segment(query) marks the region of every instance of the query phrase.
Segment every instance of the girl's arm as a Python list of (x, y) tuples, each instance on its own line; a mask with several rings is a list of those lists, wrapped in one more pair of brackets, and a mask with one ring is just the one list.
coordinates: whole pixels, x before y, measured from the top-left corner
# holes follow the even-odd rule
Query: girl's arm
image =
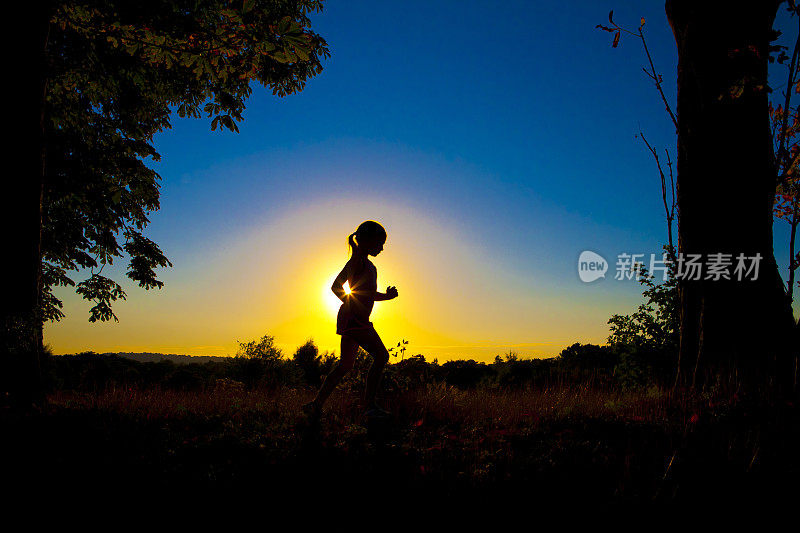
[(390, 286), (387, 289), (386, 293), (376, 292), (375, 293), (374, 301), (381, 301), (390, 300), (397, 297), (398, 293), (396, 287)]
[(348, 278), (348, 271), (350, 263), (348, 260), (348, 262), (337, 276), (333, 282), (331, 289), (337, 297), (343, 302), (345, 301), (347, 295), (343, 287), (344, 283)]

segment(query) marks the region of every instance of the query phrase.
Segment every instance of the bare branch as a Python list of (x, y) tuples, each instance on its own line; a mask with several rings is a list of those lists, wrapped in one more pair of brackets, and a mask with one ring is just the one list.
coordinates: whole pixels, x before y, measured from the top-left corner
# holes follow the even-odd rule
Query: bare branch
[(669, 151), (666, 147), (665, 151), (667, 159), (667, 163), (669, 171), (671, 194), (672, 207), (671, 211), (673, 218), (674, 216), (677, 205), (676, 191), (672, 163)]
[(670, 105), (663, 91), (661, 78), (658, 74), (656, 70), (651, 56), (641, 27), (638, 30), (638, 35), (642, 42), (650, 67), (650, 72), (644, 71), (652, 78), (661, 97), (666, 109), (670, 116), (677, 132), (678, 130), (678, 122), (676, 117), (672, 110)]
[(672, 205), (670, 206), (667, 197), (667, 188), (666, 177), (664, 172), (657, 152), (647, 140), (640, 128), (639, 135), (653, 156), (656, 162), (661, 181), (662, 191), (662, 196), (668, 228), (668, 240), (671, 252), (669, 253), (674, 253), (672, 228), (674, 217), (675, 204), (674, 193), (674, 187), (672, 184), (672, 167), (667, 150), (672, 195)]

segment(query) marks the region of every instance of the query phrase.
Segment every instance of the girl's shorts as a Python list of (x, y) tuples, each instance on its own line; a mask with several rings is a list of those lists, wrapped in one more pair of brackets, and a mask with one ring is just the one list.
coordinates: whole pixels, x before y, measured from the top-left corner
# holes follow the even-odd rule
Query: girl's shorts
[(339, 310), (337, 317), (337, 326), (336, 333), (340, 335), (346, 335), (352, 333), (365, 332), (374, 331), (373, 323), (350, 313), (342, 306)]

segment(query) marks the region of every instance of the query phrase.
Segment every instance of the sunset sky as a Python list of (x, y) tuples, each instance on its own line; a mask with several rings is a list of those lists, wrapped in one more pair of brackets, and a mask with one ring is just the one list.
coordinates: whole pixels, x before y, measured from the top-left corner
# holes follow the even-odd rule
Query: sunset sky
[[(638, 282), (614, 280), (613, 268), (619, 253), (658, 253), (667, 239), (659, 179), (652, 157), (636, 135), (640, 127), (653, 145), (674, 151), (675, 133), (657, 94), (641, 69), (646, 60), (638, 40), (623, 34), (619, 48), (611, 49), (611, 35), (595, 29), (613, 7), (617, 22), (634, 30), (644, 16), (649, 47), (673, 103), (677, 54), (662, 2), (561, 2), (373, 2), (328, 0), (324, 13), (312, 17), (314, 29), (327, 39), (332, 53), (323, 73), (310, 81), (303, 92), (281, 99), (256, 85), (238, 134), (211, 132), (208, 119), (178, 119), (154, 141), (163, 159), (153, 165), (162, 175), (161, 211), (154, 213), (146, 235), (158, 243), (175, 266), (158, 272), (166, 287), (146, 292), (125, 279), (125, 261), (103, 270), (125, 287), (129, 298), (114, 305), (119, 322), (90, 324), (87, 319), (90, 305), (70, 290), (58, 289), (67, 317), (45, 328), (45, 340), (57, 353), (138, 351), (206, 355), (234, 355), (237, 343), (270, 334), (287, 355), (310, 337), (324, 350), (338, 350), (335, 320), (339, 302), (328, 288), (348, 257), (346, 238), (365, 219), (379, 220), (389, 233), (384, 252), (375, 259), (380, 290), (396, 284), (400, 298), (376, 303), (372, 320), (387, 346), (409, 340), (407, 355), (421, 353), (432, 359), (472, 358), (486, 361), (511, 350), (524, 357), (550, 357), (574, 342), (605, 344), (610, 315), (631, 313), (642, 300)], [(586, 285), (577, 276), (577, 258), (584, 249), (601, 254), (612, 266), (606, 278)], [(775, 245), (782, 276), (786, 276), (788, 224), (775, 222)]]

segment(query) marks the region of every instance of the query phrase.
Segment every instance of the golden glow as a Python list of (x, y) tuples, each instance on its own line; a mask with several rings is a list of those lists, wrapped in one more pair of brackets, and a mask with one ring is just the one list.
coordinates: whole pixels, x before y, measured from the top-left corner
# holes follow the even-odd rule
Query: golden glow
[[(341, 302), (331, 290), (333, 281), (348, 259), (347, 236), (362, 220), (376, 219), (387, 227), (388, 237), (384, 251), (371, 259), (378, 269), (378, 290), (384, 292), (387, 285), (398, 286), (399, 298), (386, 302), (376, 302), (370, 318), (387, 347), (408, 339), (410, 354), (420, 353), (444, 361), (456, 358), (488, 361), (512, 349), (521, 356), (551, 356), (575, 342), (604, 344), (612, 303), (588, 299), (578, 304), (583, 293), (570, 293), (566, 287), (544, 287), (531, 272), (521, 273), (508, 270), (498, 255), (473, 244), (459, 227), (409, 208), (376, 200), (327, 199), (264, 221), (249, 234), (234, 234), (173, 259), (177, 267), (164, 272), (165, 287), (159, 291), (143, 291), (132, 285), (124, 285), (129, 299), (114, 304), (120, 323), (89, 324), (87, 317), (89, 305), (68, 289), (57, 288), (57, 295), (64, 300), (65, 319), (46, 326), (45, 339), (57, 353), (143, 351), (205, 355), (234, 355), (239, 341), (246, 341), (272, 334), (287, 358), (310, 337), (323, 350), (339, 352), (340, 338), (336, 333), (336, 314)], [(486, 285), (485, 279), (503, 279), (501, 284)]]
[(343, 288), (346, 295), (350, 295), (351, 293), (351, 291), (348, 280), (344, 282)]

